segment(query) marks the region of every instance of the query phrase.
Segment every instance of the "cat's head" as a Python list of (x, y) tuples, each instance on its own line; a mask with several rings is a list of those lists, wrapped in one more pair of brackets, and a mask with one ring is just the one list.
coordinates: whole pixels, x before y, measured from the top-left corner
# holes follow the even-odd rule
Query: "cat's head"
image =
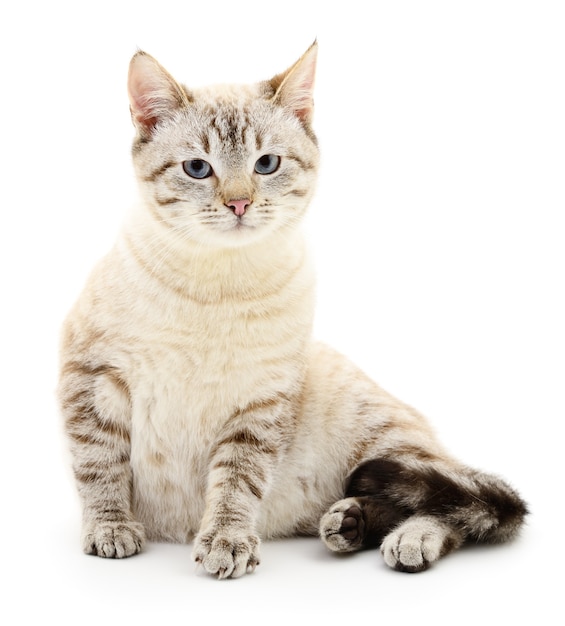
[(131, 60), (128, 87), (132, 117), (137, 133), (133, 146), (133, 158), (145, 205), (155, 219), (188, 240), (207, 245), (227, 247), (245, 245), (272, 233), (295, 227), (303, 215), (312, 196), (318, 167), (318, 148), (311, 124), (313, 105), (312, 96), (317, 48), (315, 43), (291, 68), (270, 80), (243, 86), (225, 86), (189, 89), (178, 83), (154, 58), (140, 51)]

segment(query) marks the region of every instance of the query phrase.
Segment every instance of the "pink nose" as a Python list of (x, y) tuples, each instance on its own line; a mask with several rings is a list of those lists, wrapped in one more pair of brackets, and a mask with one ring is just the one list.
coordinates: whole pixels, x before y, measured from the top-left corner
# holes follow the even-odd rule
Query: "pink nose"
[(251, 204), (251, 200), (247, 199), (239, 199), (237, 200), (231, 200), (226, 203), (226, 207), (227, 206), (232, 209), (236, 216), (243, 216), (248, 206)]

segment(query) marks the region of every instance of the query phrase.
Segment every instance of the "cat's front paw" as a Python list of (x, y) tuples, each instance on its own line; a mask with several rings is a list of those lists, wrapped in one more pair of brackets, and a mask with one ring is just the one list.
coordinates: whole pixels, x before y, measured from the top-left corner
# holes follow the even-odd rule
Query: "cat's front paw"
[(385, 537), (381, 546), (381, 550), (386, 564), (399, 571), (408, 572), (419, 572), (427, 569), (442, 556), (461, 544), (461, 538), (456, 531), (436, 518), (415, 516), (407, 520)]
[(143, 526), (137, 522), (130, 521), (126, 522), (100, 522), (87, 524), (83, 533), (83, 549), (85, 553), (107, 558), (125, 558), (139, 553), (143, 548), (145, 541), (145, 532)]
[(328, 548), (336, 552), (351, 552), (361, 549), (365, 533), (365, 523), (361, 506), (355, 498), (347, 498), (336, 502), (322, 518), (320, 524), (320, 536)]
[(257, 535), (225, 531), (221, 532), (202, 533), (196, 537), (193, 552), (193, 559), (202, 565), (207, 572), (221, 579), (226, 578), (236, 578), (253, 571), (259, 563), (259, 549), (260, 541)]

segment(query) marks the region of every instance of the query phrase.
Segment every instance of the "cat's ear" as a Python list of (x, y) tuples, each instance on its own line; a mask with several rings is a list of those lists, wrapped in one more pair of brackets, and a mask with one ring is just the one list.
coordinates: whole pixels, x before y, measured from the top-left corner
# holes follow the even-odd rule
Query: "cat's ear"
[(139, 50), (133, 57), (130, 63), (128, 78), (128, 91), (132, 120), (140, 135), (145, 138), (149, 138), (158, 122), (171, 116), (175, 111), (188, 105), (189, 98), (186, 92), (158, 62), (151, 55)]
[(285, 72), (274, 77), (270, 82), (271, 86), (275, 93), (273, 100), (277, 104), (291, 110), (302, 122), (310, 123), (313, 112), (313, 94), (317, 55), (317, 42), (315, 41), (301, 58)]

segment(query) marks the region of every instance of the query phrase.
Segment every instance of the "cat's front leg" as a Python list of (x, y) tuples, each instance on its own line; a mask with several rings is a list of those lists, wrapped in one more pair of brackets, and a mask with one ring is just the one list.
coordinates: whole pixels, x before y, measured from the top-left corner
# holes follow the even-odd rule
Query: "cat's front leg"
[(279, 460), (284, 444), (283, 426), (288, 408), (288, 401), (282, 397), (253, 403), (233, 415), (211, 453), (206, 508), (199, 533), (195, 540), (193, 557), (207, 572), (220, 578), (237, 577), (254, 570), (260, 561), (259, 552), (260, 540), (256, 532), (256, 523), (261, 502), (270, 486), (274, 467)]
[(129, 394), (125, 384), (111, 367), (97, 366), (76, 360), (70, 360), (62, 369), (59, 390), (59, 395), (65, 420), (65, 427), (71, 446), (73, 470), (83, 505), (83, 549), (86, 553), (109, 558), (121, 558), (131, 556), (141, 551), (145, 541), (144, 527), (134, 520), (131, 510), (131, 493), (132, 479), (130, 463), (130, 437), (129, 426), (131, 409)]

